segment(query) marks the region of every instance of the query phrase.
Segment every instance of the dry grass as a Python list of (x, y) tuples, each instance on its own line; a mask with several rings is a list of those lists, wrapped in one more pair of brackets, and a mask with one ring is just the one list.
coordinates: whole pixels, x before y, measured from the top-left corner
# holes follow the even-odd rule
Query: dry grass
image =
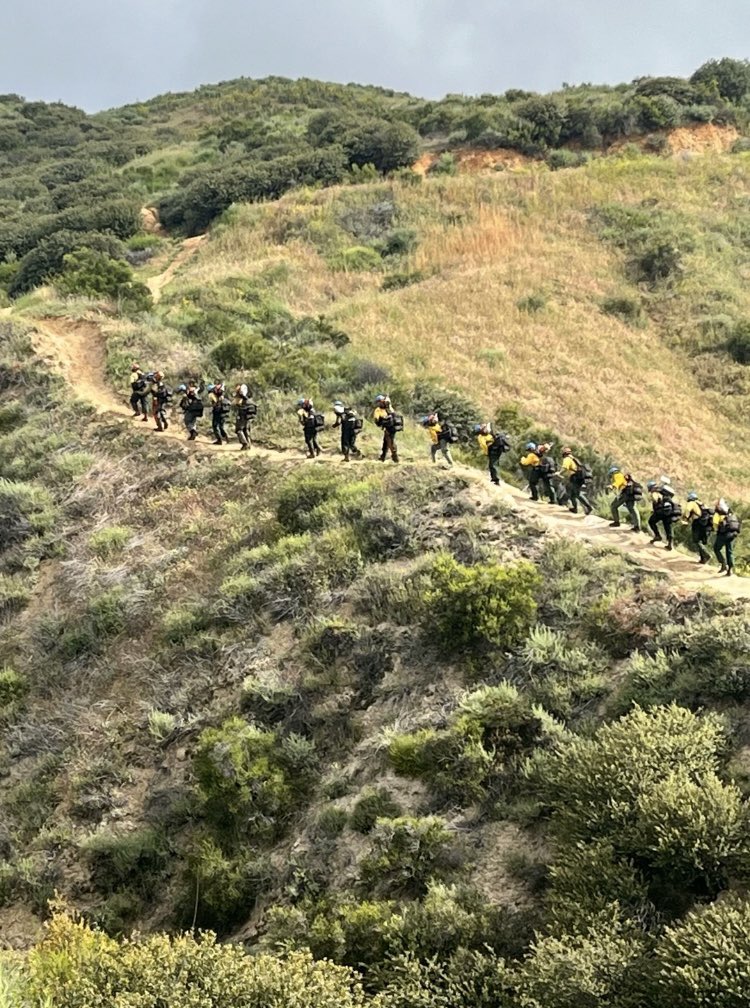
[[(236, 208), (197, 260), (187, 265), (182, 283), (210, 285), (230, 276), (269, 274), (269, 267), (278, 267), (272, 282), (279, 296), (297, 312), (328, 314), (350, 334), (357, 350), (406, 377), (428, 373), (469, 394), (490, 414), (509, 400), (567, 437), (591, 443), (644, 475), (664, 469), (680, 482), (698, 480), (740, 497), (745, 490), (736, 459), (738, 447), (750, 433), (744, 411), (718, 393), (699, 388), (695, 362), (666, 341), (653, 323), (636, 330), (601, 312), (600, 301), (623, 288), (622, 259), (593, 237), (586, 214), (594, 204), (648, 200), (702, 220), (731, 210), (750, 190), (747, 158), (716, 155), (688, 161), (652, 158), (601, 160), (584, 169), (552, 173), (536, 166), (526, 172), (428, 179), (418, 188), (393, 184), (393, 197), (419, 232), (419, 247), (402, 269), (421, 270), (428, 279), (399, 291), (381, 293), (379, 274), (331, 272), (317, 238), (348, 191), (291, 194), (274, 205)], [(724, 261), (697, 251), (684, 285), (700, 291), (724, 280)], [(294, 218), (303, 233), (283, 244), (272, 239), (283, 222)], [(543, 295), (547, 306), (536, 312), (520, 311), (516, 304), (530, 295)], [(731, 291), (750, 310), (749, 297), (736, 281)]]

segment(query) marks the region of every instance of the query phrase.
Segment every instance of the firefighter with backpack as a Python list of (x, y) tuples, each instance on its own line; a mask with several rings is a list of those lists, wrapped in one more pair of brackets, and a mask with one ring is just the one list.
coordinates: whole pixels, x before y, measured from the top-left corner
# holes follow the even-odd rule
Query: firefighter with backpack
[(525, 447), (526, 453), (520, 460), (520, 464), (528, 481), (530, 493), (530, 499), (534, 501), (538, 501), (538, 491), (539, 475), (538, 471), (540, 460), (540, 456), (538, 452), (538, 445), (534, 442), (528, 442)]
[(342, 401), (338, 400), (333, 403), (334, 413), (336, 417), (334, 428), (341, 428), (341, 451), (344, 461), (349, 462), (351, 454), (360, 459), (362, 454), (356, 445), (357, 438), (362, 429), (363, 424), (362, 419), (357, 414), (353, 407), (345, 405)]
[(383, 441), (379, 460), (384, 463), (389, 452), (394, 464), (399, 462), (396, 440), (396, 434), (403, 430), (403, 418), (393, 410), (389, 395), (381, 394), (375, 397), (373, 416), (372, 418), (377, 427), (383, 430)]
[(323, 428), (325, 423), (323, 414), (315, 412), (313, 401), (307, 398), (298, 400), (297, 417), (303, 431), (308, 458), (314, 458), (322, 454), (317, 439), (318, 430)]
[(541, 485), (542, 493), (546, 495), (550, 504), (555, 504), (559, 503), (557, 494), (552, 484), (552, 480), (557, 470), (557, 466), (554, 459), (550, 453), (553, 446), (549, 443), (538, 444), (536, 453), (539, 459), (537, 470), (538, 477), (537, 482)]
[(130, 404), (133, 411), (133, 417), (140, 417), (143, 423), (148, 421), (148, 413), (147, 400), (149, 393), (149, 382), (147, 377), (140, 368), (138, 364), (133, 362), (131, 369), (130, 385), (131, 389)]
[(152, 397), (152, 414), (156, 425), (155, 431), (163, 431), (167, 430), (169, 425), (166, 410), (172, 398), (172, 390), (165, 384), (162, 372), (157, 371), (152, 374), (152, 382), (150, 388), (150, 393)]
[(432, 464), (436, 463), (439, 450), (450, 468), (454, 465), (450, 450), (450, 444), (458, 441), (458, 433), (455, 427), (439, 417), (437, 410), (422, 419), (421, 423), (430, 435), (430, 448)]
[(564, 481), (569, 503), (569, 509), (571, 513), (577, 514), (579, 501), (582, 506), (586, 516), (592, 514), (593, 508), (585, 491), (587, 486), (593, 478), (591, 467), (574, 457), (571, 447), (562, 447), (562, 459), (559, 474)]
[(648, 520), (649, 527), (652, 533), (651, 544), (662, 542), (659, 526), (663, 528), (666, 539), (666, 551), (672, 551), (674, 539), (673, 527), (682, 515), (681, 505), (675, 499), (675, 492), (669, 483), (664, 481), (660, 484), (651, 479), (647, 484), (652, 506), (652, 513)]
[(702, 503), (696, 491), (690, 491), (687, 495), (687, 503), (682, 514), (682, 524), (690, 524), (692, 541), (699, 555), (699, 563), (703, 565), (710, 561), (710, 555), (707, 547), (709, 535), (712, 529), (713, 519), (713, 513), (711, 509)]
[(211, 408), (212, 429), (214, 437), (213, 444), (220, 445), (229, 441), (225, 426), (230, 413), (232, 404), (227, 396), (223, 383), (218, 383), (207, 386)]
[(178, 391), (182, 393), (182, 397), (179, 404), (180, 409), (183, 411), (183, 421), (188, 434), (188, 440), (192, 441), (196, 439), (197, 435), (197, 421), (203, 415), (204, 407), (202, 400), (195, 385), (191, 384), (187, 386), (183, 384), (178, 387)]
[(715, 531), (714, 552), (716, 557), (720, 564), (719, 573), (731, 577), (734, 567), (734, 543), (741, 531), (741, 521), (732, 511), (726, 500), (722, 498), (716, 501), (713, 525)]
[(498, 467), (501, 456), (509, 450), (511, 446), (509, 436), (503, 432), (494, 434), (490, 422), (474, 426), (474, 432), (477, 436), (477, 441), (483, 454), (487, 456), (489, 473), (491, 481), (494, 485), (500, 485), (500, 480)]
[(611, 503), (611, 512), (612, 518), (611, 527), (617, 527), (621, 526), (620, 515), (620, 509), (624, 507), (627, 511), (632, 525), (632, 531), (641, 532), (641, 518), (636, 504), (643, 498), (643, 487), (635, 480), (630, 473), (623, 473), (619, 467), (613, 465), (608, 472), (610, 479), (610, 489), (616, 494)]
[(245, 383), (236, 387), (232, 405), (235, 417), (235, 433), (240, 444), (240, 450), (249, 450), (251, 442), (251, 423), (257, 414), (257, 407), (250, 397), (248, 387)]

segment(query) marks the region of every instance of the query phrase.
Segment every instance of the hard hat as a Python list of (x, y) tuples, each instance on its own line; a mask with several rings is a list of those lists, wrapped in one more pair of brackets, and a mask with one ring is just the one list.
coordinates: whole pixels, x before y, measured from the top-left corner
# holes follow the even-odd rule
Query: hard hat
[(484, 428), (485, 425), (481, 424), (474, 424), (472, 430), (473, 428), (473, 433), (478, 434), (482, 432), (483, 432)]
[(526, 450), (529, 451), (536, 451), (537, 447), (536, 443), (534, 442), (528, 442), (526, 445)]
[(337, 407), (343, 407), (344, 403), (340, 400), (336, 400), (332, 404), (334, 408)]
[(383, 402), (386, 400), (386, 396), (382, 394), (378, 394), (375, 398), (374, 402), (376, 403)]
[(612, 466), (608, 471), (608, 475), (611, 476), (621, 471), (619, 466)]
[(213, 391), (217, 386), (213, 384), (208, 384), (205, 389), (209, 392)]
[(720, 498), (716, 503), (716, 510), (723, 514), (727, 514), (729, 511), (729, 506), (724, 498)]
[(648, 490), (651, 491), (655, 490), (658, 485), (656, 481), (654, 480), (649, 480), (646, 485)]
[(561, 454), (564, 456), (570, 455), (572, 454), (572, 450), (571, 448), (566, 446), (561, 449)]
[(139, 371), (140, 369), (139, 365), (136, 363), (132, 363), (131, 366), (131, 371)]
[(186, 392), (188, 387), (184, 384), (180, 384), (182, 385), (179, 385), (177, 391), (180, 392)]
[(146, 376), (147, 381), (148, 380), (152, 380), (156, 377), (154, 372), (149, 372)]
[(692, 490), (687, 493), (687, 501), (690, 502), (696, 501), (700, 498), (696, 491)]
[(301, 407), (302, 406), (304, 405), (306, 401), (304, 398), (300, 398), (297, 402), (297, 405)]

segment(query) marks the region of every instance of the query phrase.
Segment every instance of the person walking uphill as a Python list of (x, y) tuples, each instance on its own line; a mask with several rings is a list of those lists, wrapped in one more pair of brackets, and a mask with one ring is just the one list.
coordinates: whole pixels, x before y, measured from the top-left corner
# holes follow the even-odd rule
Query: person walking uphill
[(660, 523), (664, 531), (666, 539), (666, 551), (672, 551), (674, 538), (673, 527), (681, 515), (682, 511), (680, 504), (674, 500), (674, 490), (666, 481), (659, 484), (652, 480), (647, 483), (652, 505), (652, 513), (648, 521), (653, 536), (651, 540), (652, 545), (662, 541), (659, 529)]
[(525, 447), (526, 453), (520, 460), (520, 464), (528, 481), (530, 492), (530, 499), (534, 501), (538, 501), (539, 466), (540, 458), (536, 442), (528, 442)]
[(324, 421), (323, 414), (316, 414), (312, 400), (308, 399), (299, 399), (297, 412), (298, 420), (303, 430), (308, 457), (313, 458), (320, 455), (321, 450), (317, 440), (317, 431), (322, 428)]
[(203, 414), (204, 409), (203, 402), (194, 386), (189, 386), (181, 385), (177, 390), (183, 393), (179, 405), (183, 412), (183, 420), (185, 427), (188, 432), (188, 440), (195, 440), (197, 436), (197, 421)]
[(362, 420), (353, 408), (338, 400), (332, 404), (336, 418), (334, 428), (341, 428), (341, 451), (344, 461), (349, 462), (351, 454), (360, 459), (362, 452), (356, 446), (357, 437), (362, 428)]
[(142, 422), (148, 422), (148, 413), (147, 400), (149, 393), (149, 383), (147, 378), (140, 368), (138, 364), (134, 362), (131, 366), (131, 378), (130, 382), (131, 390), (130, 403), (134, 417), (141, 417)]
[(236, 387), (233, 404), (235, 419), (235, 432), (240, 444), (240, 451), (249, 449), (251, 442), (251, 421), (257, 414), (256, 404), (250, 399), (248, 387), (245, 383)]
[(384, 462), (389, 453), (394, 463), (399, 463), (396, 441), (396, 436), (403, 428), (403, 418), (393, 410), (390, 397), (386, 395), (378, 395), (375, 400), (375, 408), (373, 412), (373, 420), (377, 426), (383, 430), (383, 440), (380, 457), (380, 461)]
[(562, 458), (560, 469), (560, 475), (565, 482), (569, 503), (569, 510), (574, 514), (578, 513), (578, 504), (580, 501), (586, 516), (592, 514), (593, 508), (585, 492), (587, 484), (592, 480), (592, 472), (589, 466), (581, 462), (574, 456), (570, 447), (562, 447)]
[(225, 426), (231, 409), (231, 403), (226, 394), (223, 383), (216, 384), (207, 386), (211, 408), (212, 429), (214, 436), (214, 445), (220, 445), (229, 441)]
[(165, 384), (162, 372), (158, 371), (153, 374), (153, 381), (150, 388), (150, 392), (152, 397), (152, 411), (154, 420), (156, 425), (155, 430), (160, 431), (167, 430), (169, 425), (166, 410), (172, 398), (172, 390)]
[(450, 450), (451, 439), (453, 435), (453, 431), (450, 425), (445, 421), (440, 419), (437, 413), (433, 413), (422, 419), (422, 424), (428, 432), (431, 440), (430, 449), (432, 462), (436, 463), (439, 450), (450, 468), (454, 465)]
[(705, 564), (711, 559), (707, 547), (709, 535), (712, 529), (713, 519), (713, 513), (711, 509), (702, 503), (696, 491), (690, 491), (687, 495), (687, 504), (683, 511), (682, 520), (683, 524), (690, 524), (692, 541), (699, 555), (699, 564)]
[(611, 467), (608, 474), (611, 480), (610, 489), (614, 491), (616, 495), (611, 503), (612, 527), (620, 527), (620, 509), (625, 506), (632, 524), (632, 531), (641, 532), (641, 520), (636, 503), (642, 499), (643, 493), (641, 484), (634, 480), (631, 474), (622, 472), (619, 467)]
[(741, 521), (732, 511), (726, 501), (722, 498), (716, 501), (713, 523), (716, 534), (714, 544), (714, 553), (720, 564), (719, 574), (733, 575), (734, 566), (734, 543), (741, 531)]
[(498, 465), (502, 455), (509, 450), (511, 446), (509, 436), (504, 432), (494, 434), (490, 422), (474, 426), (474, 432), (477, 436), (477, 441), (482, 452), (488, 459), (488, 468), (491, 481), (494, 485), (499, 485), (500, 481)]

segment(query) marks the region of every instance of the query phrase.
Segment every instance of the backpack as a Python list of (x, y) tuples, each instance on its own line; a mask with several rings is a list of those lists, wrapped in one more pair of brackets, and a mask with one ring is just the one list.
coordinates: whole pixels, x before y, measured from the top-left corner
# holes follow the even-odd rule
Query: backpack
[(593, 480), (593, 471), (590, 465), (583, 463), (573, 456), (573, 460), (576, 464), (578, 468), (571, 476), (571, 480), (576, 484), (582, 486)]
[(227, 398), (223, 398), (218, 405), (222, 416), (226, 416), (230, 414), (231, 410), (231, 402)]
[(544, 455), (540, 461), (538, 468), (541, 474), (548, 477), (554, 474), (557, 468), (556, 464), (554, 459), (547, 455)]
[(451, 424), (444, 424), (442, 430), (439, 435), (439, 440), (446, 440), (452, 444), (459, 442), (459, 433), (457, 427)]
[(510, 450), (511, 446), (509, 439), (505, 434), (500, 433), (494, 435), (493, 440), (489, 446), (489, 452), (499, 455)]
[(353, 422), (353, 429), (355, 433), (359, 433), (363, 430), (364, 422), (362, 417), (356, 417)]
[(741, 520), (737, 516), (731, 513), (724, 518), (718, 530), (723, 533), (728, 539), (733, 540), (738, 536), (741, 530)]
[(643, 485), (636, 481), (631, 479), (624, 489), (624, 493), (631, 501), (640, 501), (643, 497)]
[(257, 415), (257, 405), (254, 401), (249, 401), (245, 404), (244, 408), (249, 419), (250, 418), (255, 418)]
[(663, 517), (670, 519), (675, 523), (682, 515), (682, 507), (680, 503), (670, 498), (664, 498), (661, 503), (660, 511)]
[(693, 520), (695, 524), (702, 528), (707, 528), (711, 526), (713, 517), (713, 513), (710, 508), (700, 503), (701, 514)]
[(317, 412), (314, 415), (314, 425), (316, 431), (324, 429), (325, 425), (325, 414)]
[(392, 433), (398, 433), (404, 431), (404, 421), (402, 415), (391, 413), (386, 422), (386, 428)]

